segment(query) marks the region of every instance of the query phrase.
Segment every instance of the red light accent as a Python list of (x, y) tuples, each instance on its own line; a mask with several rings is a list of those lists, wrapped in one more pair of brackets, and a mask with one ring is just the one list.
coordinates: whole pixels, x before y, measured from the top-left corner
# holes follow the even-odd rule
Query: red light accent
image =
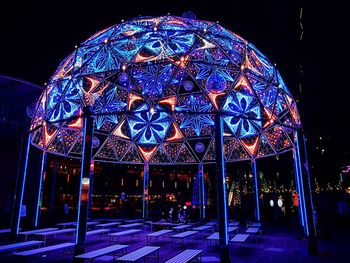
[(100, 83), (100, 81), (94, 78), (90, 77), (85, 77), (89, 80), (90, 84), (90, 87), (88, 91), (86, 92), (88, 93), (92, 92)]
[(170, 105), (172, 111), (176, 110), (175, 109), (176, 101), (177, 101), (176, 96), (173, 96), (169, 97), (158, 102), (160, 104), (166, 104)]
[(187, 206), (191, 206), (193, 204), (190, 202), (185, 202), (186, 207)]
[(128, 108), (130, 110), (133, 103), (134, 102), (138, 100), (142, 100), (143, 98), (140, 96), (134, 93), (129, 93), (129, 97)]
[(124, 124), (125, 120), (123, 120), (119, 126), (111, 133), (114, 135), (122, 138), (129, 139), (130, 139), (128, 136), (124, 135), (121, 129), (122, 125)]
[(90, 174), (93, 174), (94, 172), (94, 162), (92, 159), (90, 166)]
[(211, 100), (213, 104), (216, 109), (217, 110), (218, 110), (218, 106), (216, 100), (217, 97), (220, 96), (225, 95), (225, 93), (221, 92), (223, 93), (214, 93), (210, 92), (209, 94), (208, 92), (208, 95)]
[(173, 123), (173, 126), (175, 131), (174, 135), (166, 140), (167, 141), (174, 141), (183, 139), (183, 137), (182, 133), (180, 129), (177, 125), (178, 124)]
[(252, 96), (253, 92), (250, 86), (249, 82), (245, 76), (243, 75), (241, 75), (239, 79), (234, 88), (235, 90), (239, 88), (242, 88), (246, 90), (247, 90)]
[(145, 161), (148, 162), (152, 156), (155, 151), (156, 151), (157, 147), (158, 146), (156, 146), (150, 150), (146, 151), (148, 150), (142, 149), (139, 145), (138, 147)]
[(47, 126), (45, 123), (43, 127), (44, 131), (43, 136), (43, 140), (44, 146), (46, 146), (51, 142), (52, 138), (56, 135), (57, 131), (57, 130), (55, 131), (51, 134), (49, 134), (47, 130)]
[(259, 138), (258, 136), (252, 144), (248, 144), (242, 141), (242, 143), (244, 146), (249, 152), (252, 156), (254, 156), (256, 152), (258, 147), (257, 148), (258, 144)]
[(187, 66), (186, 65), (188, 61), (189, 55), (185, 56), (185, 57), (183, 56), (179, 59), (181, 60), (175, 61), (175, 65), (176, 64), (181, 67), (183, 68)]
[(264, 108), (264, 110), (269, 119), (269, 121), (268, 121), (264, 124), (263, 128), (265, 128), (273, 124), (276, 119), (276, 117), (272, 115), (272, 113), (266, 108)]
[(83, 121), (82, 117), (80, 117), (78, 118), (70, 124), (67, 126), (70, 128), (80, 129), (83, 128)]

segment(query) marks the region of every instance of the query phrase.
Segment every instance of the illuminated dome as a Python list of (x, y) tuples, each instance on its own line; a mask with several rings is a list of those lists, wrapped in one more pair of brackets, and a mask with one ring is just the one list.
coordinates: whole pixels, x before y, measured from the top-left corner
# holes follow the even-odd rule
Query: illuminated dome
[(38, 101), (31, 127), (35, 131), (32, 136), (32, 144), (51, 153), (71, 157), (81, 158), (83, 129), (82, 108), (87, 105), (91, 106), (94, 117), (93, 160), (123, 163), (160, 163), (165, 164), (211, 162), (215, 162), (214, 113), (221, 112), (224, 120), (224, 153), (227, 162), (262, 157), (281, 153), (293, 148), (293, 135), (300, 123), (295, 101), (274, 65), (255, 47), (239, 36), (215, 23), (172, 16), (155, 17), (141, 17), (113, 26), (99, 32), (78, 46), (75, 51), (62, 61)]

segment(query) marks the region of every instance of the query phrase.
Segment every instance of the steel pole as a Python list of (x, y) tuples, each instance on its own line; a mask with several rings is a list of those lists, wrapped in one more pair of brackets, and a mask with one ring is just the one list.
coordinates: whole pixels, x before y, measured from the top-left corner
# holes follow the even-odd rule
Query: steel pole
[(227, 216), (226, 181), (225, 169), (224, 154), (223, 129), (223, 121), (220, 113), (215, 113), (215, 143), (216, 165), (216, 177), (217, 199), (217, 207), (219, 230), (219, 236), (220, 258), (220, 262), (230, 262), (228, 242), (228, 234), (227, 230), (228, 225), (227, 223), (228, 219)]
[(80, 180), (79, 198), (78, 205), (77, 225), (76, 234), (76, 240), (75, 255), (81, 254), (85, 252), (87, 226), (89, 206), (89, 194), (91, 190), (90, 177), (91, 177), (90, 168), (92, 156), (92, 147), (93, 125), (93, 118), (91, 114), (91, 108), (86, 106), (83, 108), (84, 118), (84, 129), (82, 149), (81, 171)]

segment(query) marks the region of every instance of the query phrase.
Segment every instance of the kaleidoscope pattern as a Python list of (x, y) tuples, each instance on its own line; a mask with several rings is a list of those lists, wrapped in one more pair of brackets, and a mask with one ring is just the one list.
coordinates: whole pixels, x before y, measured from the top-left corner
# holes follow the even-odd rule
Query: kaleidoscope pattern
[(296, 103), (276, 67), (252, 44), (235, 34), (215, 23), (168, 15), (161, 17), (139, 17), (108, 28), (97, 33), (81, 44), (60, 64), (37, 103), (36, 110), (31, 126), (33, 131), (32, 144), (51, 153), (77, 158), (81, 158), (83, 126), (82, 111), (83, 106), (92, 106), (92, 113), (94, 117), (94, 138), (93, 158), (100, 161), (124, 163), (215, 163), (214, 116), (219, 111), (224, 121), (224, 150), (226, 161), (230, 162), (279, 154), (293, 148), (293, 134), (301, 125)]

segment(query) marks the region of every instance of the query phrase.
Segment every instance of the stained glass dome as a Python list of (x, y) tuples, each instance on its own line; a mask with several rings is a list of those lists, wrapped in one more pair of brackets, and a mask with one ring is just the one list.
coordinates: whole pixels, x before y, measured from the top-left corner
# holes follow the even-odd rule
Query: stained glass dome
[(121, 163), (160, 163), (164, 164), (191, 163), (208, 163), (215, 162), (214, 113), (221, 112), (224, 124), (224, 154), (227, 162), (256, 158), (278, 154), (293, 148), (293, 134), (300, 124), (296, 103), (275, 66), (252, 44), (216, 23), (173, 16), (162, 17), (139, 17), (108, 28), (97, 33), (76, 47), (75, 51), (62, 61), (38, 101), (31, 126), (32, 134), (32, 144), (51, 153), (76, 158), (81, 158), (83, 129), (82, 108), (87, 105), (91, 106), (94, 119), (93, 160)]

